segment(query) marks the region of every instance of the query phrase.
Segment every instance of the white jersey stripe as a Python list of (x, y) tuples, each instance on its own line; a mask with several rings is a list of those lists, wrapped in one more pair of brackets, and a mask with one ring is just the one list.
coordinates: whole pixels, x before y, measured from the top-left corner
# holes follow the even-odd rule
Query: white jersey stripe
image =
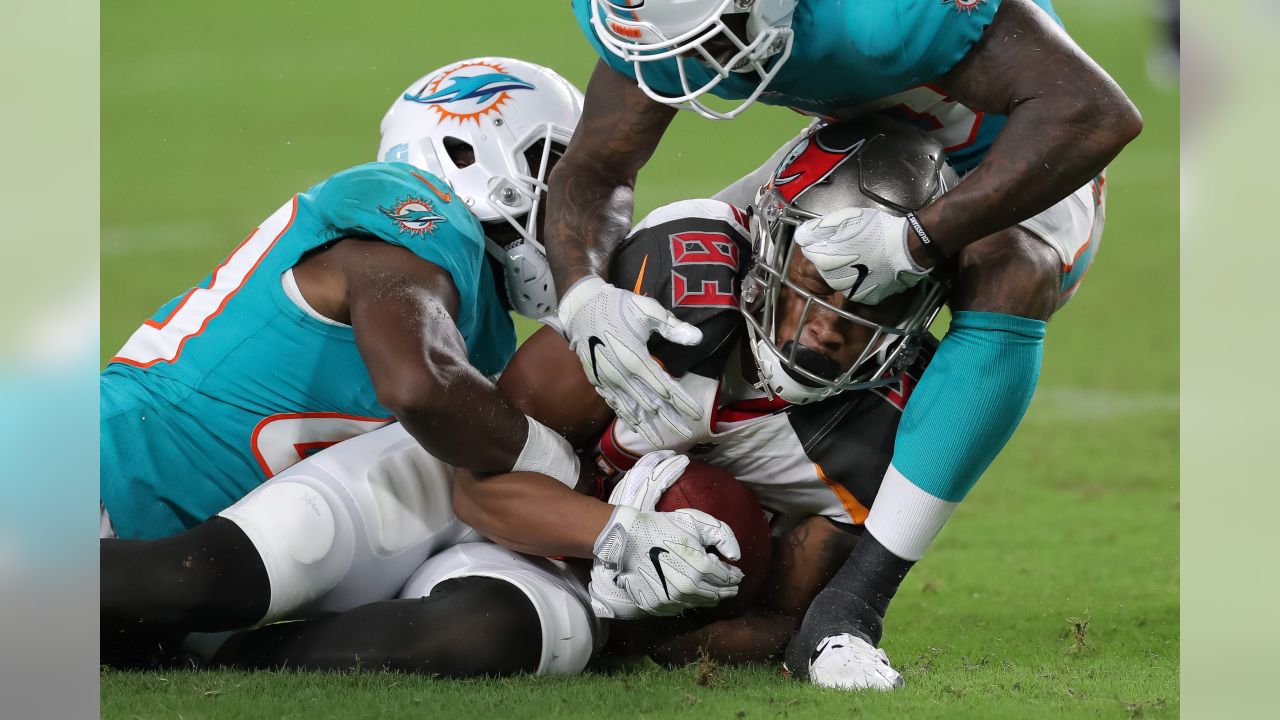
[(162, 362), (171, 363), (178, 359), (187, 340), (202, 333), (212, 319), (222, 312), (232, 296), (241, 288), (276, 242), (292, 225), (297, 209), (296, 196), (263, 222), (253, 233), (214, 270), (209, 287), (195, 289), (188, 293), (162, 322), (146, 321), (130, 338), (112, 361), (146, 368)]

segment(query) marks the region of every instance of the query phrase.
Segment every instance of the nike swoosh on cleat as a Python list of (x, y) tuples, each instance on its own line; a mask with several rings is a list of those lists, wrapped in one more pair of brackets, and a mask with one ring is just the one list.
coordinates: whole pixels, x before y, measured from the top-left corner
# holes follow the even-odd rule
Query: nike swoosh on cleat
[(659, 561), (660, 555), (670, 552), (664, 548), (653, 546), (649, 552), (649, 556), (658, 576), (662, 583), (664, 592), (669, 600), (670, 596), (669, 590), (663, 569)]
[(826, 649), (837, 649), (845, 646), (834, 644), (833, 637), (826, 637), (813, 652), (810, 659), (810, 664), (811, 666)]

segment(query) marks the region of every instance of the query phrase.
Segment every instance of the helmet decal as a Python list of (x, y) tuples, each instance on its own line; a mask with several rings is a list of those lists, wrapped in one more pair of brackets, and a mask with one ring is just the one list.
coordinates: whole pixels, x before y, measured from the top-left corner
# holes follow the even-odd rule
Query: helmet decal
[(794, 148), (778, 169), (771, 182), (774, 189), (783, 200), (788, 203), (792, 202), (805, 191), (828, 176), (863, 145), (865, 138), (860, 138), (849, 147), (840, 149), (831, 149), (823, 146), (819, 137), (813, 136), (804, 139)]
[(401, 232), (423, 238), (446, 229), (443, 208), (447, 203), (483, 223), (485, 253), (503, 269), (502, 279), (513, 309), (526, 317), (540, 319), (554, 313), (558, 299), (543, 245), (538, 240), (541, 208), (545, 201), (548, 175), (570, 141), (582, 110), (582, 93), (553, 69), (511, 57), (479, 57), (455, 60), (421, 75), (397, 94), (381, 123), (378, 158), (401, 161), (426, 172), (415, 173), (422, 185), (378, 213)]
[(416, 93), (404, 93), (405, 100), (430, 106), (438, 113), (441, 123), (454, 118), (460, 123), (470, 120), (478, 124), (481, 117), (497, 110), (510, 99), (512, 91), (537, 89), (533, 84), (508, 73), (499, 63), (473, 62), (454, 67), (427, 81), (423, 89)]

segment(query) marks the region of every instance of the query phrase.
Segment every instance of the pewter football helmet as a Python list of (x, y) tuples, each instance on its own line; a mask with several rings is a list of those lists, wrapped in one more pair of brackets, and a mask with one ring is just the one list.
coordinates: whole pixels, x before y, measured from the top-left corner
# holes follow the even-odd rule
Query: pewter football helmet
[[(442, 177), (482, 223), (506, 223), (516, 232), (517, 240), (501, 245), (487, 237), (487, 252), (504, 266), (508, 296), (517, 312), (537, 320), (554, 314), (557, 297), (544, 249), (537, 237), (539, 209), (548, 187), (546, 182), (552, 158), (564, 153), (581, 114), (583, 97), (576, 87), (549, 68), (511, 58), (480, 57), (449, 64), (420, 78), (395, 100), (382, 121), (378, 160), (408, 162)], [(460, 168), (455, 158), (474, 160)]]
[[(743, 281), (739, 307), (746, 322), (750, 347), (760, 370), (761, 388), (796, 405), (819, 400), (843, 391), (896, 384), (895, 369), (908, 366), (945, 300), (947, 285), (932, 274), (910, 291), (908, 305), (896, 322), (877, 322), (819, 298), (790, 279), (794, 230), (803, 222), (845, 207), (877, 208), (901, 215), (923, 208), (959, 181), (954, 171), (945, 164), (942, 145), (916, 129), (877, 116), (836, 124), (815, 126), (793, 146), (753, 202), (753, 264)], [(874, 331), (863, 352), (850, 368), (834, 377), (824, 377), (796, 362), (806, 318), (817, 307)], [(780, 339), (778, 310), (783, 292), (797, 294), (806, 304), (793, 336)]]

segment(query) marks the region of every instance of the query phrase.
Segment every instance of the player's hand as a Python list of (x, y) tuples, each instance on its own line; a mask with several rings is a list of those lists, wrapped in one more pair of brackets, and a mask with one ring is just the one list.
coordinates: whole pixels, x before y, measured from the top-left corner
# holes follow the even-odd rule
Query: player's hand
[(696, 345), (702, 338), (701, 331), (689, 323), (680, 321), (657, 301), (612, 286), (599, 277), (590, 276), (575, 283), (561, 299), (557, 314), (560, 326), (583, 366), (588, 379), (621, 420), (656, 446), (663, 445), (652, 424), (656, 421), (681, 437), (692, 438), (691, 423), (701, 419), (702, 413), (694, 401), (650, 354), (647, 345), (650, 335), (656, 332), (669, 341), (686, 346)]
[(675, 483), (683, 474), (690, 462), (689, 457), (670, 450), (661, 450), (648, 453), (641, 457), (631, 469), (627, 471), (614, 487), (608, 499), (609, 504), (630, 506), (647, 511), (654, 510), (661, 495)]
[(593, 609), (599, 617), (625, 619), (650, 616), (667, 617), (677, 615), (690, 608), (714, 606), (722, 600), (736, 596), (744, 573), (707, 552), (712, 546), (728, 559), (739, 559), (740, 552), (737, 542), (728, 526), (703, 512), (691, 509), (681, 509), (666, 513), (642, 511), (632, 506), (617, 506), (595, 546), (596, 562), (593, 566), (590, 592)]
[(824, 638), (819, 644), (810, 662), (809, 677), (811, 682), (821, 687), (855, 690), (875, 689), (885, 691), (894, 689), (903, 685), (903, 677), (890, 664), (885, 652), (856, 636), (845, 633)]
[(805, 222), (795, 229), (794, 239), (807, 259), (814, 264), (827, 284), (856, 302), (874, 305), (893, 295), (916, 285), (930, 271), (917, 265), (911, 256), (907, 243), (909, 225), (906, 219), (878, 209), (846, 207)]

